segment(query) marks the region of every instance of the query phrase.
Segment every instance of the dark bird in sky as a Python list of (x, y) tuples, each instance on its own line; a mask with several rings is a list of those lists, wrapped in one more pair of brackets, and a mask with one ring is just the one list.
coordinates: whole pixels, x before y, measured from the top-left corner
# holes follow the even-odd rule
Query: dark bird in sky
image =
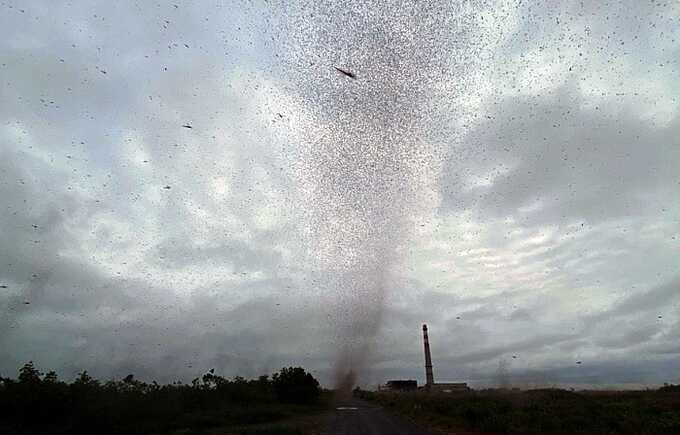
[(193, 127), (191, 125), (187, 124), (181, 126), (185, 128), (192, 129)]
[(337, 67), (334, 67), (337, 71), (353, 79), (355, 79), (356, 78), (354, 74), (353, 73), (342, 69)]

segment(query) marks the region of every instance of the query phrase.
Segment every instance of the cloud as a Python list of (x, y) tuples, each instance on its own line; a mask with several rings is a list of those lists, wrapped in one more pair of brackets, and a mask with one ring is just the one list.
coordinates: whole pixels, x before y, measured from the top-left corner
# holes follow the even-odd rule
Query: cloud
[[(255, 376), (290, 364), (302, 364), (331, 386), (340, 347), (353, 347), (366, 363), (359, 382), (373, 384), (400, 377), (423, 379), (421, 325), (428, 323), (437, 379), (492, 383), (501, 359), (509, 361), (509, 377), (517, 383), (643, 384), (667, 381), (677, 367), (678, 308), (677, 227), (680, 158), (677, 77), (677, 5), (628, 2), (603, 8), (571, 1), (549, 8), (537, 3), (483, 1), (443, 6), (438, 3), (324, 8), (313, 2), (209, 7), (180, 2), (152, 4), (92, 2), (56, 6), (37, 1), (27, 3), (22, 14), (14, 4), (0, 5), (0, 76), (0, 224), (0, 372), (11, 375), (27, 359), (68, 377), (83, 369), (103, 377), (134, 374), (149, 379), (186, 381), (212, 367), (227, 375)], [(351, 68), (358, 78), (351, 82), (338, 76), (332, 66)]]
[[(660, 128), (639, 118), (637, 113), (625, 110), (613, 117), (597, 108), (586, 108), (584, 99), (575, 89), (566, 87), (546, 96), (505, 98), (487, 116), (492, 120), (484, 121), (464, 139), (472, 151), (464, 162), (450, 161), (443, 173), (442, 185), (444, 210), (472, 207), (480, 216), (488, 218), (513, 217), (519, 224), (530, 225), (577, 222), (592, 225), (604, 220), (663, 213), (662, 209), (651, 210), (643, 206), (649, 202), (663, 203), (671, 186), (678, 185), (677, 174), (668, 162), (678, 160), (678, 150), (674, 143), (680, 125), (676, 120), (666, 127)], [(476, 174), (485, 174), (487, 182), (482, 183), (457, 168)], [(462, 189), (446, 190), (447, 186), (460, 185)]]

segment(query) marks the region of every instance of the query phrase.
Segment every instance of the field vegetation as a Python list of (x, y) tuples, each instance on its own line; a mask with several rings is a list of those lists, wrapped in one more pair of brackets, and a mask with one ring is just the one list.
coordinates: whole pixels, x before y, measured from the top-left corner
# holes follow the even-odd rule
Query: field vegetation
[(611, 434), (615, 433), (662, 434), (680, 433), (680, 386), (668, 385), (657, 390), (641, 391), (607, 391), (603, 392), (585, 391), (576, 392), (559, 389), (542, 389), (523, 391), (501, 390), (486, 390), (456, 393), (428, 393), (424, 392), (408, 393), (374, 392), (355, 389), (355, 396), (380, 404), (393, 412), (429, 428), (446, 433), (458, 432), (489, 433), (584, 433)]

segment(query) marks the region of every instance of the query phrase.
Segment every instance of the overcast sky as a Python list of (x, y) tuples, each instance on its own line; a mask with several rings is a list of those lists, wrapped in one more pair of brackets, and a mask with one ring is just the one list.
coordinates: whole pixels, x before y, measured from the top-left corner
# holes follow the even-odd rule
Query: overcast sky
[(364, 386), (395, 378), (424, 379), (421, 325), (429, 324), (435, 379), (473, 384), (628, 386), (680, 381), (680, 2), (485, 1), (421, 2), (167, 1), (0, 1), (0, 6), (0, 375), (13, 376), (28, 359), (67, 378), (84, 369), (101, 378), (133, 374), (158, 381), (189, 380), (211, 368), (227, 376), (256, 376), (289, 365), (302, 365), (331, 387), (337, 373), (353, 368)]

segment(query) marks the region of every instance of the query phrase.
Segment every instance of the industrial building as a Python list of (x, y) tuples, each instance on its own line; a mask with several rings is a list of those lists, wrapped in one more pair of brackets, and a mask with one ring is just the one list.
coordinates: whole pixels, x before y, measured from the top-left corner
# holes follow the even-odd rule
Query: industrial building
[(425, 368), (426, 382), (424, 386), (420, 387), (417, 386), (417, 381), (413, 380), (390, 380), (384, 386), (380, 386), (378, 390), (385, 391), (406, 392), (421, 389), (427, 391), (447, 393), (469, 391), (470, 389), (466, 382), (444, 383), (435, 383), (434, 378), (431, 353), (430, 349), (427, 325), (423, 324), (422, 328), (423, 332), (423, 339), (425, 359)]
[(423, 338), (425, 358), (425, 363), (426, 383), (423, 388), (426, 390), (431, 391), (448, 393), (462, 391), (469, 391), (470, 389), (467, 384), (463, 382), (449, 383), (435, 383), (434, 378), (431, 354), (428, 333), (427, 325), (423, 323)]
[(384, 387), (378, 388), (381, 390), (387, 390), (392, 391), (405, 392), (416, 391), (418, 388), (416, 380), (389, 380)]

